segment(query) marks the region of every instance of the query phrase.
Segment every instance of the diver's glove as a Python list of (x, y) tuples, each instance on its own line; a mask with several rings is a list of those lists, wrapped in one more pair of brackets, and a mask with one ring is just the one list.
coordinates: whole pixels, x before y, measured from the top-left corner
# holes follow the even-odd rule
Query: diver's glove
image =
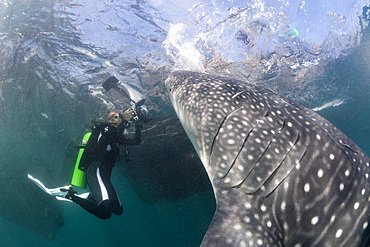
[(127, 110), (121, 114), (124, 121), (125, 119), (127, 122), (131, 121), (134, 115), (134, 111), (132, 110)]

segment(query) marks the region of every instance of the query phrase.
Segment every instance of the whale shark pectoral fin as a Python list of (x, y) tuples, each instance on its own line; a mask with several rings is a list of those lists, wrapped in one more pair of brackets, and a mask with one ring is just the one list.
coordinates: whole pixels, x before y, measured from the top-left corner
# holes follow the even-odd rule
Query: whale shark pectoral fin
[[(71, 186), (66, 186), (54, 188), (50, 189), (45, 186), (41, 181), (35, 178), (29, 174), (28, 173), (28, 178), (34, 182), (38, 187), (46, 193), (52, 196), (54, 196), (65, 197), (67, 194), (70, 187)], [(66, 191), (61, 191), (61, 189), (63, 189), (68, 190)]]
[[(217, 202), (217, 208), (215, 214), (203, 240), (201, 246), (225, 246), (229, 247), (236, 246), (273, 246), (271, 247), (283, 246), (283, 241), (279, 235), (279, 229), (277, 225), (271, 221), (268, 227), (258, 218), (255, 218), (256, 214), (265, 218), (252, 204), (259, 204), (263, 205), (263, 198), (244, 194), (241, 190), (230, 189), (232, 190), (224, 190), (216, 192)], [(234, 200), (228, 200), (226, 196), (230, 197)], [(267, 217), (268, 213), (269, 212), (265, 212)], [(242, 199), (244, 203), (240, 203)]]

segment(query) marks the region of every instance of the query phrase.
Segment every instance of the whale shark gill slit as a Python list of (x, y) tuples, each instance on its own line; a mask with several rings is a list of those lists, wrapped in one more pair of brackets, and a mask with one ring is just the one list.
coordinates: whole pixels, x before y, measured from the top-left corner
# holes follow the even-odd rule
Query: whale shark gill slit
[[(293, 154), (293, 152), (297, 152), (296, 144), (298, 143), (300, 136), (300, 132), (297, 137), (297, 139), (293, 146), (292, 145), (288, 152), (283, 158), (283, 159), (278, 166), (264, 182), (254, 194), (259, 195), (263, 197), (266, 197), (270, 195), (284, 180), (290, 173), (300, 162), (303, 159), (307, 152), (307, 148), (305, 147), (301, 149), (300, 154), (301, 155)], [(299, 158), (294, 161), (296, 162), (292, 162), (289, 158), (292, 156), (297, 157)], [(290, 165), (284, 165), (286, 164), (292, 164)]]
[(245, 193), (250, 194), (255, 194), (259, 190), (266, 190), (266, 186), (271, 187), (271, 185), (266, 184), (266, 181), (274, 179), (275, 184), (279, 185), (286, 176), (280, 176), (289, 172), (294, 168), (297, 163), (289, 163), (289, 165), (284, 162), (289, 154), (297, 158), (297, 154), (292, 154), (300, 138), (300, 133), (299, 131), (295, 137), (294, 142), (288, 143), (288, 145), (285, 149), (285, 154), (281, 150), (283, 156), (281, 158), (277, 158), (274, 162), (271, 161), (273, 153), (276, 152), (276, 145), (279, 135), (283, 135), (284, 127), (277, 133), (276, 133), (255, 165), (253, 169), (239, 186)]
[[(235, 162), (238, 158), (245, 145), (245, 144), (253, 130), (253, 129), (249, 131), (245, 139), (244, 140), (243, 144), (235, 158), (232, 163), (229, 170), (228, 170), (224, 176), (220, 177), (221, 179), (225, 179), (225, 178), (228, 174), (229, 173), (231, 168), (235, 165)], [(236, 186), (230, 186), (233, 187), (238, 187)]]
[(211, 145), (210, 152), (210, 157), (212, 154), (214, 145), (217, 137), (220, 131), (220, 130), (222, 127), (227, 117), (224, 117), (214, 137)]
[(354, 149), (347, 144), (343, 143), (341, 145), (347, 148), (357, 155), (358, 153), (358, 152), (354, 150)]
[[(247, 132), (246, 136), (239, 136), (239, 141), (235, 141), (232, 146), (228, 144), (228, 133), (234, 131), (235, 126), (235, 122), (239, 121), (239, 116), (246, 110), (244, 106), (235, 110), (225, 118), (221, 127), (214, 141), (213, 149), (214, 151), (211, 156), (211, 164), (221, 163), (221, 166), (218, 167), (221, 179), (226, 177), (234, 165), (239, 155), (248, 139), (253, 131), (259, 123), (263, 120), (263, 116), (255, 114), (256, 119), (253, 123), (245, 124), (243, 127), (245, 128), (244, 132)], [(225, 155), (225, 150), (232, 151), (233, 154), (226, 161), (220, 162), (219, 157)], [(215, 156), (219, 159), (214, 159)]]
[[(241, 181), (236, 182), (237, 184), (230, 186), (233, 188), (240, 188), (247, 180), (250, 175), (254, 170), (262, 158), (266, 153), (269, 148), (276, 137), (284, 127), (284, 121), (279, 131), (274, 134), (272, 139), (268, 142), (267, 146), (265, 147), (263, 152), (258, 158), (254, 164), (249, 168), (251, 168), (248, 174), (246, 174), (245, 178)], [(246, 190), (244, 190), (245, 193), (250, 194), (254, 193), (256, 190), (251, 191), (253, 192)], [(243, 148), (241, 149), (239, 155), (243, 149), (245, 148), (245, 144), (247, 140), (248, 139), (246, 139), (243, 145)], [(250, 136), (250, 134), (253, 130), (247, 135)], [(269, 115), (267, 114), (265, 114), (265, 117)], [(237, 156), (236, 159), (238, 158)]]
[[(268, 160), (272, 157), (270, 153), (267, 157), (265, 152), (270, 151), (269, 148), (271, 144), (275, 141), (277, 136), (284, 125), (284, 121), (280, 118), (267, 116), (257, 121), (257, 124), (253, 128), (248, 138), (244, 144), (242, 149), (233, 166), (230, 170), (228, 174), (229, 179), (231, 182), (231, 187), (240, 187), (240, 185), (244, 184), (245, 192), (250, 192), (254, 191), (254, 188), (247, 189), (249, 183), (245, 181), (251, 181), (247, 179), (252, 173), (256, 174), (256, 167), (260, 166), (264, 167), (266, 163), (272, 162)], [(262, 173), (253, 178), (259, 180), (264, 178), (262, 177), (267, 175)], [(261, 159), (264, 159), (262, 164)], [(267, 115), (265, 111), (264, 116)]]
[(289, 175), (294, 168), (298, 165), (307, 153), (307, 149), (304, 149), (304, 151), (299, 159), (295, 165), (296, 166), (289, 166), (291, 167), (285, 166), (283, 164), (284, 162), (289, 163), (288, 159), (288, 155), (285, 156), (284, 160), (280, 166), (280, 169), (276, 169), (274, 172), (265, 183), (255, 194), (264, 198), (270, 196), (284, 181)]

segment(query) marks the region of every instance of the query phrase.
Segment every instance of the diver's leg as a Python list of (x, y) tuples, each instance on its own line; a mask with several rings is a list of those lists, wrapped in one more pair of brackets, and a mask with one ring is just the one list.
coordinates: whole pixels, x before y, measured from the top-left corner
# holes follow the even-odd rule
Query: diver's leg
[(111, 213), (109, 207), (109, 201), (105, 201), (103, 202), (99, 205), (95, 202), (91, 200), (82, 198), (77, 196), (73, 194), (72, 196), (71, 194), (71, 200), (79, 205), (87, 211), (92, 214), (101, 219), (108, 219), (111, 217)]
[(89, 167), (87, 173), (87, 181), (92, 194), (94, 198), (94, 200), (85, 199), (77, 196), (73, 194), (70, 196), (72, 201), (73, 201), (89, 212), (102, 219), (107, 219), (111, 217), (110, 202), (107, 197), (108, 193), (102, 180), (100, 172), (100, 168), (101, 162), (93, 162)]
[(110, 206), (110, 210), (113, 214), (118, 215), (122, 215), (123, 211), (123, 207), (119, 198), (110, 180), (108, 181), (110, 182), (105, 183), (109, 196)]
[[(104, 163), (99, 166), (99, 169), (101, 181), (105, 188), (106, 195), (105, 199), (101, 198), (101, 203), (107, 200), (109, 200), (109, 210), (114, 214), (118, 215), (122, 215), (123, 211), (123, 208), (120, 200), (110, 180), (112, 169), (114, 166), (114, 164), (108, 163)], [(99, 200), (95, 200), (98, 202), (99, 204)]]

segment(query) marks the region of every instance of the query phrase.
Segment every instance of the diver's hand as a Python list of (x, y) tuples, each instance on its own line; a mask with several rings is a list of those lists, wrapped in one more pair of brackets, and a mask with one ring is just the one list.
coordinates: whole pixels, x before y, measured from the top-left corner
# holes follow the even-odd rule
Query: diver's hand
[(126, 110), (123, 114), (123, 119), (127, 121), (128, 123), (133, 117), (133, 110)]

